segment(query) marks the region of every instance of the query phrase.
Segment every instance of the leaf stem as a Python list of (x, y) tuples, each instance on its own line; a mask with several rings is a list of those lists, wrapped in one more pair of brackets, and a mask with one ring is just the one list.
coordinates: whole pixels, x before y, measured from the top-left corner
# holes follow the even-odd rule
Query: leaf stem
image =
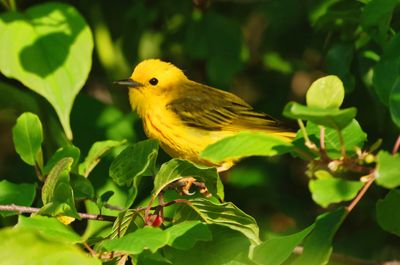
[(368, 176), (368, 180), (364, 185), (360, 191), (350, 204), (346, 208), (346, 210), (349, 214), (359, 202), (365, 194), (374, 181), (376, 177), (375, 176), (375, 172), (372, 172), (372, 173), (366, 176), (367, 178)]
[(328, 155), (326, 151), (325, 142), (325, 127), (321, 126), (319, 126), (320, 130), (320, 147), (319, 152), (322, 160), (323, 160), (328, 163), (329, 162), (332, 160)]
[(39, 165), (36, 162), (34, 166), (35, 172), (36, 174), (39, 180), (39, 181), (44, 182), (45, 182), (45, 178), (46, 180), (45, 176), (43, 176), (42, 172)]
[(301, 119), (297, 119), (297, 121), (299, 125), (301, 131), (305, 140), (305, 145), (310, 149), (314, 151), (318, 151), (318, 149), (317, 147), (309, 138), (303, 122)]
[(320, 127), (320, 149), (321, 151), (325, 151), (325, 127), (321, 126)]
[(392, 153), (394, 155), (397, 153), (400, 147), (400, 135), (399, 135), (393, 148)]

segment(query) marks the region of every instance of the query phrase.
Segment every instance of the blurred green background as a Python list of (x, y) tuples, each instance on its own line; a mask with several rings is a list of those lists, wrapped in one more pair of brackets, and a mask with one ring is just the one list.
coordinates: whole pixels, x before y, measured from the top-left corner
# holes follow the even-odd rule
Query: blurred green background
[[(347, 92), (344, 107), (355, 106), (358, 110), (357, 120), (368, 134), (368, 143), (372, 144), (379, 138), (383, 138), (383, 147), (389, 151), (398, 133), (388, 110), (375, 94), (372, 70), (383, 54), (385, 37), (380, 33), (381, 29), (361, 27), (364, 5), (370, 1), (310, 0), (306, 1), (290, 0), (229, 0), (103, 1), (63, 1), (73, 6), (84, 16), (93, 33), (95, 46), (92, 70), (83, 89), (76, 98), (72, 111), (71, 122), (74, 135), (73, 143), (81, 149), (82, 154), (86, 154), (94, 141), (109, 139), (128, 139), (131, 143), (145, 139), (140, 119), (130, 109), (126, 90), (112, 85), (112, 81), (127, 78), (137, 63), (146, 58), (159, 58), (171, 62), (182, 69), (190, 79), (232, 92), (240, 96), (260, 111), (282, 120), (282, 109), (289, 100), (304, 102), (305, 92), (314, 79), (329, 74), (338, 75), (343, 81)], [(243, 161), (233, 169), (222, 175), (225, 185), (227, 201), (232, 201), (246, 212), (255, 217), (260, 226), (262, 238), (279, 233), (290, 233), (311, 224), (316, 216), (324, 211), (312, 201), (305, 172), (306, 163), (288, 156), (268, 158), (250, 158)], [(45, 157), (51, 156), (58, 147), (66, 144), (57, 118), (49, 103), (17, 82), (0, 75), (1, 81), (19, 88), (13, 95), (0, 94), (0, 177), (14, 182), (35, 181), (35, 175), (32, 168), (22, 162), (15, 153), (12, 140), (11, 129), (20, 113), (27, 111), (38, 113), (45, 128)], [(400, 241), (379, 228), (375, 221), (375, 201), (384, 195), (384, 191), (374, 186), (346, 221), (335, 238), (335, 251), (364, 258), (385, 259), (400, 258)], [(111, 156), (107, 161), (102, 163), (90, 178), (98, 190), (106, 183)], [(398, 31), (400, 24), (398, 8), (393, 11), (389, 20), (382, 24), (392, 34)], [(19, 11), (37, 4), (47, 1), (17, 1)], [(150, 179), (139, 194), (143, 199), (150, 193), (151, 185)], [(159, 164), (169, 158), (165, 154), (159, 158)]]

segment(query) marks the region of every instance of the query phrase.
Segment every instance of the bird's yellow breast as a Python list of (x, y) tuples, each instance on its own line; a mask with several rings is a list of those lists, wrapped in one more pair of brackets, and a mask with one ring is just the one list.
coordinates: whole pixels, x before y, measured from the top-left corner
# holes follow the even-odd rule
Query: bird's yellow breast
[(199, 154), (209, 145), (227, 136), (233, 135), (233, 132), (223, 131), (209, 131), (185, 125), (174, 112), (167, 108), (170, 99), (167, 95), (160, 94), (156, 96), (154, 94), (150, 95), (146, 95), (146, 91), (142, 91), (135, 89), (131, 89), (129, 94), (131, 103), (137, 110), (142, 119), (146, 135), (150, 138), (158, 139), (162, 148), (171, 156), (186, 159), (199, 164), (214, 165), (208, 161), (199, 158)]

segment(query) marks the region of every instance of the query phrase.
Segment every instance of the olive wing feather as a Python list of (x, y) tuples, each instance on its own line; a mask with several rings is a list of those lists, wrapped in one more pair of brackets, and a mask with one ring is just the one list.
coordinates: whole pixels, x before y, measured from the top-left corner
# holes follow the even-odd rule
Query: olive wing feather
[(182, 87), (176, 92), (181, 94), (168, 104), (167, 108), (177, 114), (181, 121), (188, 126), (195, 127), (207, 130), (216, 130), (229, 129), (233, 130), (238, 129), (275, 130), (279, 130), (279, 123), (265, 114), (254, 112), (251, 106), (236, 95), (200, 84), (191, 81), (190, 83)]

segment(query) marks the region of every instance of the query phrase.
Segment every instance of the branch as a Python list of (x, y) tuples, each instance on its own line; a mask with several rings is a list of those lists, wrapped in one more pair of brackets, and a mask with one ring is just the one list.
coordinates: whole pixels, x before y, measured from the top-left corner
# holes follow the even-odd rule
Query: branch
[(375, 172), (373, 172), (365, 177), (369, 178), (368, 179), (360, 191), (350, 204), (350, 205), (346, 207), (346, 209), (348, 213), (352, 211), (354, 207), (355, 207), (365, 194), (374, 181), (376, 177), (375, 176)]
[[(15, 211), (21, 213), (35, 213), (39, 212), (40, 208), (21, 206), (13, 204), (9, 204), (11, 205), (0, 205), (0, 211)], [(116, 220), (116, 216), (100, 215), (84, 213), (78, 213), (79, 216), (83, 219), (95, 220), (102, 221), (108, 221), (112, 222)]]
[[(8, 204), (10, 205), (0, 205), (0, 211), (12, 211), (22, 213), (36, 213), (40, 211), (40, 208), (33, 207), (21, 206), (13, 204)], [(86, 213), (78, 213), (79, 217), (83, 219), (102, 221), (106, 221), (113, 222), (118, 218), (116, 216), (90, 214)], [(167, 207), (177, 203), (185, 203), (189, 202), (185, 199), (177, 199), (169, 202), (154, 206), (150, 208), (146, 206), (133, 209), (138, 212), (143, 211), (147, 209), (152, 210), (162, 207)]]

